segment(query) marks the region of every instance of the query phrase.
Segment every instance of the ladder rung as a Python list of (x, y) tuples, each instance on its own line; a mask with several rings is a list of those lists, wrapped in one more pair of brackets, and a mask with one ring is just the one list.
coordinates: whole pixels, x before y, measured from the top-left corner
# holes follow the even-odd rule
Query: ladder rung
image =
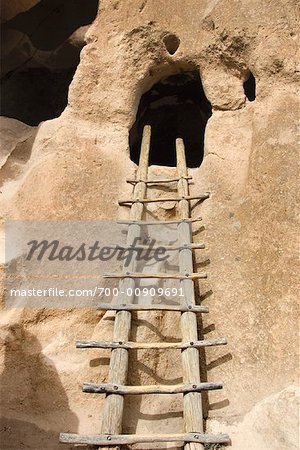
[(129, 278), (151, 278), (176, 279), (182, 280), (187, 279), (200, 279), (207, 278), (207, 274), (205, 273), (180, 274), (170, 274), (164, 273), (166, 274), (145, 273), (141, 273), (135, 272), (137, 273), (124, 272), (126, 273), (108, 273), (103, 275), (104, 278), (116, 278), (120, 279)]
[(130, 304), (132, 303), (126, 304), (107, 304), (103, 303), (98, 305), (97, 308), (98, 310), (125, 311), (155, 311), (160, 310), (184, 312), (204, 313), (208, 313), (210, 309), (206, 306), (190, 305), (175, 305), (153, 304), (148, 305), (144, 304)]
[(199, 348), (209, 346), (226, 345), (228, 341), (224, 338), (218, 338), (216, 339), (211, 339), (203, 340), (192, 342), (155, 342), (151, 343), (149, 342), (145, 343), (135, 342), (126, 342), (118, 341), (120, 342), (96, 341), (76, 341), (76, 348), (105, 348), (114, 349), (118, 348), (131, 349), (176, 349)]
[(161, 202), (174, 201), (178, 202), (182, 200), (204, 200), (208, 198), (209, 198), (209, 193), (206, 193), (201, 195), (195, 196), (184, 196), (175, 198), (169, 197), (162, 197), (154, 199), (150, 199), (144, 198), (140, 199), (138, 198), (126, 200), (121, 200), (118, 202), (120, 206), (128, 204), (141, 203), (148, 203)]
[(205, 249), (205, 244), (203, 243), (192, 243), (190, 244), (184, 244), (176, 246), (169, 245), (165, 245), (150, 247), (150, 248), (145, 245), (146, 246), (140, 245), (135, 248), (141, 247), (139, 248), (142, 248), (147, 249), (148, 247), (151, 251), (153, 250), (162, 249), (162, 248), (165, 250), (175, 250), (179, 251), (185, 249)]
[(84, 435), (68, 433), (60, 433), (60, 443), (90, 445), (103, 446), (130, 445), (144, 443), (167, 442), (176, 442), (185, 443), (192, 442), (206, 444), (222, 443), (227, 444), (231, 442), (229, 437), (227, 434), (223, 434), (200, 433), (195, 432), (191, 433), (172, 434), (142, 435), (137, 435), (131, 434), (127, 435), (123, 434), (117, 435), (108, 434), (96, 435)]
[(135, 184), (141, 182), (148, 184), (157, 184), (168, 183), (178, 181), (182, 179), (188, 180), (192, 179), (192, 176), (184, 176), (180, 177), (164, 179), (149, 180), (137, 179), (127, 179), (126, 182), (131, 184)]
[(194, 392), (198, 392), (210, 390), (215, 390), (223, 388), (223, 383), (209, 382), (205, 382), (203, 383), (188, 384), (168, 385), (156, 385), (134, 386), (128, 386), (110, 383), (97, 384), (91, 383), (84, 383), (82, 390), (87, 393), (107, 394), (130, 395), (159, 394), (176, 394)]
[[(177, 250), (177, 251), (185, 249), (202, 249), (206, 248), (204, 243), (192, 243), (190, 244), (185, 244), (174, 246), (176, 245), (165, 245), (151, 246), (142, 244), (138, 244), (133, 246), (121, 246), (122, 249), (127, 250), (131, 250), (136, 251), (145, 249), (146, 250), (151, 251), (155, 251), (159, 249), (170, 250), (174, 251)], [(120, 249), (120, 245), (106, 245), (107, 248), (113, 249), (117, 248)]]
[(192, 219), (190, 218), (178, 220), (162, 221), (158, 220), (154, 221), (148, 221), (128, 220), (118, 220), (117, 223), (120, 224), (126, 224), (151, 225), (163, 225), (174, 224), (187, 223), (191, 223), (195, 222), (202, 221), (202, 217), (197, 217), (199, 218)]

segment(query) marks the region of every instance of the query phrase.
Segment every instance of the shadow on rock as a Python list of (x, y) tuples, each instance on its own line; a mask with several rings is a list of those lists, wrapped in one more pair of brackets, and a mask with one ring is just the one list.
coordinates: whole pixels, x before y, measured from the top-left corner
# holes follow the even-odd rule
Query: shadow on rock
[(67, 396), (56, 369), (52, 362), (43, 355), (41, 344), (34, 335), (25, 330), (22, 326), (15, 324), (6, 330), (3, 346), (4, 356), (4, 369), (0, 379), (1, 383), (1, 418), (0, 433), (1, 449), (6, 450), (12, 449), (19, 450), (23, 448), (35, 450), (45, 449), (50, 450), (56, 450), (60, 448), (70, 450), (75, 447), (59, 445), (59, 432), (77, 432), (78, 420), (75, 414), (70, 410)]

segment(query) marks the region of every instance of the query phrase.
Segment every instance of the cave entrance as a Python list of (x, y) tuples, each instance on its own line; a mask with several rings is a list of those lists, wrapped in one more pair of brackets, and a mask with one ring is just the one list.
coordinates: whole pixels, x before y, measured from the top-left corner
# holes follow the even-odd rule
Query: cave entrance
[[(32, 7), (8, 19), (2, 26), (2, 42), (3, 52), (1, 63), (1, 81), (0, 90), (1, 98), (0, 111), (1, 115), (19, 120), (31, 126), (36, 126), (43, 121), (59, 117), (67, 105), (69, 88), (80, 59), (80, 53), (85, 43), (85, 34), (89, 25), (93, 22), (97, 13), (99, 0), (42, 0), (34, 3)], [(3, 3), (4, 16), (18, 9), (17, 1)], [(18, 2), (24, 4), (24, 10), (27, 2)]]
[(198, 71), (192, 71), (170, 76), (160, 81), (141, 97), (135, 122), (129, 133), (130, 156), (132, 161), (138, 164), (143, 129), (145, 125), (151, 125), (151, 143), (149, 163), (162, 166), (176, 166), (176, 150), (175, 146), (176, 138), (181, 137), (184, 141), (186, 154), (187, 166), (191, 168), (199, 167), (202, 163), (204, 151), (204, 139), (206, 124), (212, 113), (211, 105), (205, 95)]

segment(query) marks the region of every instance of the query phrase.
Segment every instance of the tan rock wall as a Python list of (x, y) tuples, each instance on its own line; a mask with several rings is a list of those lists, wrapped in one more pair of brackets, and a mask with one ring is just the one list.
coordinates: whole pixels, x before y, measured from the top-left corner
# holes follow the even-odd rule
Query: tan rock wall
[[(191, 170), (195, 182), (192, 193), (210, 190), (210, 199), (193, 212), (203, 216), (206, 228), (196, 239), (205, 241), (207, 250), (198, 253), (198, 261), (209, 259), (207, 282), (199, 284), (203, 294), (212, 288), (213, 294), (203, 302), (210, 306), (210, 315), (203, 317), (205, 337), (226, 336), (230, 342), (227, 348), (207, 349), (205, 376), (210, 380), (225, 380), (225, 390), (209, 394), (209, 429), (216, 430), (230, 429), (234, 449), (258, 449), (297, 448), (296, 430), (291, 437), (288, 415), (295, 405), (286, 394), (298, 379), (296, 277), (296, 206), (298, 165), (296, 128), (299, 118), (299, 104), (297, 100), (297, 29), (298, 7), (295, 1), (207, 1), (200, 5), (195, 1), (108, 1), (102, 0), (96, 21), (89, 31), (88, 44), (82, 51), (80, 63), (70, 88), (68, 106), (60, 118), (39, 125), (30, 157), (16, 177), (3, 185), (3, 217), (27, 219), (113, 219), (128, 214), (117, 207), (117, 199), (131, 192), (124, 179), (133, 174), (135, 166), (129, 159), (128, 132), (134, 120), (141, 94), (163, 77), (184, 70), (199, 69), (207, 97), (213, 105), (213, 114), (207, 125), (204, 161), (200, 168)], [(57, 448), (58, 431), (93, 432), (99, 429), (102, 399), (80, 393), (81, 382), (106, 380), (109, 352), (74, 350), (75, 338), (110, 338), (113, 322), (108, 314), (98, 323), (101, 315), (91, 311), (26, 311), (3, 312), (5, 351), (3, 355), (5, 391), (4, 413), (13, 431), (21, 421), (22, 438), (30, 448)], [(131, 399), (126, 407), (125, 431), (176, 431), (182, 424), (180, 398), (164, 399)], [(130, 383), (180, 382), (179, 355), (148, 351), (132, 357), (129, 378)], [(178, 337), (178, 317), (168, 314), (141, 314), (134, 322), (137, 340), (158, 340)], [(245, 98), (242, 85), (250, 70), (255, 75), (257, 90), (256, 100), (250, 104)], [(168, 33), (175, 33), (180, 39), (180, 47), (173, 56), (168, 54), (162, 39)], [(274, 420), (264, 420), (273, 403), (285, 405)], [(13, 380), (27, 386), (25, 391), (15, 390)], [(36, 371), (41, 372), (37, 388), (28, 389), (36, 379)], [(253, 433), (259, 438), (254, 442), (245, 438)], [(159, 207), (155, 211), (163, 218), (167, 213)], [(48, 382), (52, 385), (51, 392), (42, 393)], [(160, 173), (171, 173), (172, 169), (160, 169)], [(279, 435), (273, 431), (282, 425)], [(168, 211), (171, 218), (176, 211)]]

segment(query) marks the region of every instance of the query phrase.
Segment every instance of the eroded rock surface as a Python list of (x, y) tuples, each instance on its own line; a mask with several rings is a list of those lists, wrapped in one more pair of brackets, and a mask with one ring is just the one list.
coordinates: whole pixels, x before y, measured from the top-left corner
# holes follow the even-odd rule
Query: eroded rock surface
[[(15, 134), (14, 142), (5, 140), (2, 219), (114, 219), (127, 216), (127, 211), (117, 207), (117, 199), (131, 196), (131, 187), (124, 182), (126, 178), (133, 177), (136, 166), (130, 159), (129, 132), (135, 120), (141, 95), (162, 79), (183, 71), (199, 71), (206, 96), (213, 108), (206, 127), (203, 164), (190, 171), (194, 178), (192, 194), (210, 190), (211, 198), (193, 210), (193, 216), (203, 216), (206, 229), (194, 237), (197, 242), (205, 241), (207, 249), (196, 254), (199, 263), (209, 259), (207, 281), (199, 283), (201, 293), (214, 292), (202, 302), (210, 307), (210, 314), (203, 317), (203, 333), (207, 337), (227, 336), (229, 343), (227, 347), (209, 349), (201, 356), (205, 367), (203, 376), (210, 381), (224, 381), (225, 388), (204, 398), (208, 430), (230, 432), (233, 450), (250, 449), (265, 450), (297, 448), (295, 384), (298, 380), (298, 354), (295, 245), (298, 241), (296, 214), (298, 173), (297, 132), (299, 109), (297, 94), (299, 79), (298, 6), (296, 1), (207, 1), (201, 4), (196, 1), (162, 0), (149, 1), (140, 0), (117, 1), (101, 0), (98, 16), (86, 35), (87, 44), (81, 51), (80, 62), (69, 90), (68, 105), (60, 117), (43, 123), (34, 130), (5, 118), (6, 135)], [(2, 314), (2, 349), (3, 384), (4, 448), (58, 449), (58, 432), (63, 431), (93, 433), (100, 430), (102, 398), (81, 393), (82, 382), (99, 382), (107, 380), (109, 351), (77, 351), (74, 346), (75, 339), (111, 339), (113, 326), (112, 315), (86, 310), (4, 310)], [(128, 399), (123, 431), (132, 432), (175, 432), (182, 428), (182, 402), (180, 397), (148, 397)], [(180, 353), (148, 350), (131, 357), (128, 383), (134, 384), (177, 383), (181, 381)], [(134, 316), (133, 338), (142, 341), (180, 339), (178, 314), (157, 313)], [(16, 143), (25, 137), (26, 148), (19, 144), (19, 155), (25, 155), (27, 163), (7, 177), (5, 167), (16, 151)], [(176, 217), (175, 204), (149, 207), (150, 212), (161, 218)], [(256, 98), (251, 102), (246, 98), (243, 85), (251, 72), (256, 79)], [(153, 167), (151, 174), (164, 177), (175, 173), (173, 168)], [(176, 50), (165, 43), (170, 33), (180, 41)]]

